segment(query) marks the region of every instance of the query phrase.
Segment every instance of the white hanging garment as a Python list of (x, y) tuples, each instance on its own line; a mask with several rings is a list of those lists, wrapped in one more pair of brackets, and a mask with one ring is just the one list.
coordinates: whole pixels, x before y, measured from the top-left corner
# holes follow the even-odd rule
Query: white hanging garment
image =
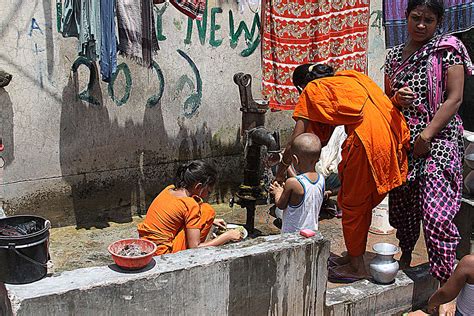
[(338, 163), (342, 160), (341, 151), (341, 147), (347, 136), (344, 129), (344, 126), (337, 126), (333, 132), (329, 140), (327, 145), (322, 148), (321, 153), (320, 159), (316, 165), (316, 171), (321, 174), (326, 178), (332, 173), (338, 173)]

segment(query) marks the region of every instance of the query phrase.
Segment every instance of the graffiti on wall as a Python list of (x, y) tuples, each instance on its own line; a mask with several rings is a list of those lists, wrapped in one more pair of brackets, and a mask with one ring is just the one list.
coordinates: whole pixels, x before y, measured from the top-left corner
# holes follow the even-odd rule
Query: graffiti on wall
[(370, 17), (372, 19), (372, 23), (370, 25), (371, 28), (377, 28), (379, 35), (381, 35), (383, 26), (383, 11), (381, 10), (375, 10), (371, 12)]
[(41, 28), (35, 18), (32, 18), (28, 34), (31, 37), (33, 33), (34, 30), (38, 30), (42, 35), (43, 33), (43, 32)]
[[(186, 85), (192, 91), (185, 101), (183, 107), (183, 113), (186, 118), (190, 118), (195, 115), (201, 104), (202, 98), (202, 79), (198, 68), (190, 56), (178, 48), (177, 52), (187, 63), (195, 76), (196, 85), (193, 80), (186, 75), (183, 75), (179, 78), (176, 89), (177, 93), (181, 93)], [(130, 97), (133, 83), (132, 75), (129, 67), (124, 61), (117, 66), (117, 71), (113, 74), (108, 86), (108, 94), (112, 101), (118, 106), (126, 104)], [(94, 98), (92, 91), (98, 78), (97, 69), (94, 62), (83, 56), (79, 56), (74, 62), (72, 66), (72, 71), (76, 73), (81, 65), (89, 69), (89, 78), (86, 88), (78, 94), (78, 98), (95, 106), (99, 106), (100, 102)], [(156, 93), (149, 97), (146, 102), (146, 107), (151, 108), (159, 104), (164, 92), (165, 86), (165, 78), (160, 66), (153, 60), (152, 68), (156, 75), (159, 82)], [(124, 75), (125, 83), (124, 90), (122, 96), (116, 95), (114, 86), (117, 79), (120, 75)]]
[[(260, 30), (261, 26), (259, 13), (255, 11), (250, 29), (245, 21), (240, 21), (237, 27), (232, 9), (228, 11), (228, 15), (229, 30), (228, 34), (222, 34), (222, 25), (217, 22), (219, 16), (223, 14), (223, 9), (220, 7), (213, 7), (209, 10), (205, 10), (201, 21), (189, 19), (188, 17), (186, 31), (186, 36), (183, 42), (186, 46), (192, 44), (192, 36), (195, 24), (198, 34), (200, 45), (206, 45), (206, 39), (209, 31), (209, 39), (207, 42), (210, 46), (216, 48), (220, 46), (224, 43), (224, 38), (228, 38), (230, 47), (234, 50), (243, 34), (246, 48), (240, 52), (240, 56), (247, 57), (251, 55), (256, 49), (260, 42)], [(168, 7), (168, 3), (164, 3), (161, 7), (155, 6), (156, 23), (157, 37), (158, 41), (163, 41), (167, 40), (166, 32), (163, 28), (163, 17)], [(179, 21), (174, 21), (175, 28), (179, 31), (183, 28)], [(210, 20), (208, 24), (208, 11), (210, 11)]]
[(30, 41), (32, 45), (31, 47), (36, 59), (35, 67), (35, 71), (40, 87), (43, 88), (44, 84), (43, 71), (44, 65), (44, 61), (43, 56), (37, 56), (41, 53), (45, 52), (44, 41), (44, 33), (37, 20), (33, 17), (29, 26), (27, 34)]
[(179, 94), (182, 90), (186, 82), (192, 91), (196, 90), (196, 92), (193, 92), (186, 100), (184, 104), (184, 116), (188, 118), (192, 117), (197, 111), (201, 104), (202, 96), (202, 80), (200, 76), (199, 71), (196, 65), (188, 55), (183, 51), (178, 49), (177, 51), (187, 62), (191, 68), (196, 78), (196, 88), (194, 87), (194, 83), (189, 77), (185, 75), (181, 76), (178, 82), (178, 92)]
[[(248, 57), (254, 53), (260, 42), (260, 18), (258, 12), (255, 12), (250, 29), (245, 21), (239, 21), (237, 25), (232, 10), (228, 10), (228, 19), (229, 25), (228, 34), (222, 34), (222, 26), (217, 21), (219, 16), (223, 14), (223, 9), (218, 6), (205, 11), (201, 21), (194, 21), (188, 17), (186, 28), (186, 34), (183, 40), (183, 45), (191, 45), (193, 32), (196, 28), (200, 45), (208, 45), (213, 48), (220, 47), (224, 42), (224, 38), (229, 38), (229, 48), (236, 49), (241, 38), (245, 41), (245, 48), (239, 52), (240, 57)], [(190, 91), (183, 105), (183, 115), (187, 118), (194, 117), (202, 103), (203, 82), (197, 65), (182, 49), (175, 50), (190, 68), (195, 78), (191, 78), (185, 74), (181, 75), (177, 81), (175, 88), (176, 94), (180, 94), (184, 91)], [(107, 88), (109, 97), (118, 107), (127, 103), (132, 93), (133, 80), (130, 66), (123, 62), (117, 66), (117, 70), (112, 76)], [(78, 98), (95, 106), (99, 106), (99, 101), (94, 98), (92, 90), (96, 84), (97, 72), (93, 62), (84, 56), (79, 56), (72, 65), (72, 71), (77, 72), (81, 64), (90, 70), (89, 78), (86, 88), (78, 94)], [(146, 102), (146, 107), (151, 108), (159, 104), (165, 90), (166, 80), (162, 70), (157, 62), (153, 61), (152, 68), (158, 80), (158, 84), (155, 94), (149, 96)], [(168, 32), (173, 30), (165, 30), (163, 26), (163, 17), (168, 8), (169, 2), (159, 6), (154, 6), (157, 40), (161, 42), (168, 40)], [(119, 76), (123, 76), (125, 82), (122, 95), (116, 95), (115, 82)], [(184, 29), (179, 21), (175, 19), (172, 23), (178, 31)], [(57, 16), (60, 20), (62, 7), (57, 7)], [(60, 27), (58, 22), (58, 31)]]

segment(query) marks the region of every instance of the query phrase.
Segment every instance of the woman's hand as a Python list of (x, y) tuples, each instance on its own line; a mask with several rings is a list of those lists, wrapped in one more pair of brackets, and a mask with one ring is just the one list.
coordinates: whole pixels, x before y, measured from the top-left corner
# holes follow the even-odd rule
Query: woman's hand
[(221, 228), (226, 228), (227, 224), (226, 223), (223, 219), (214, 219), (213, 224), (214, 225)]
[(242, 239), (242, 235), (240, 230), (236, 229), (232, 229), (227, 231), (221, 235), (226, 237), (227, 241), (239, 241)]
[(405, 108), (411, 105), (415, 99), (415, 95), (412, 90), (408, 87), (401, 87), (403, 88), (397, 90), (395, 93), (393, 98), (396, 104), (398, 104), (401, 108)]
[(328, 200), (330, 197), (331, 195), (332, 197), (333, 193), (331, 190), (326, 190), (324, 193), (324, 200)]
[(266, 167), (269, 168), (270, 168), (280, 163), (282, 158), (282, 154), (280, 153), (270, 153), (272, 154), (267, 154), (267, 156), (265, 160), (264, 161)]
[(435, 314), (439, 306), (431, 305), (433, 304), (428, 304), (427, 308), (426, 309), (426, 313), (427, 311), (429, 315), (434, 314)]
[(286, 174), (288, 167), (280, 162), (280, 163), (278, 166), (275, 178), (275, 181), (278, 182), (283, 183), (286, 179)]
[(416, 139), (414, 144), (413, 151), (414, 158), (422, 158), (428, 155), (431, 149), (431, 140), (423, 136), (423, 133), (420, 133)]

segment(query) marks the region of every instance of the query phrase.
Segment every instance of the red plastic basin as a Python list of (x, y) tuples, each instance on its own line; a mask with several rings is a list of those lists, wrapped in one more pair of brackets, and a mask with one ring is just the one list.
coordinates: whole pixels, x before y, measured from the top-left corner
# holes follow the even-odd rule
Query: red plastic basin
[[(141, 269), (148, 265), (152, 259), (157, 248), (156, 244), (150, 241), (142, 239), (134, 238), (130, 238), (116, 241), (108, 246), (108, 250), (112, 257), (115, 263), (120, 267), (127, 270), (134, 270)], [(129, 257), (130, 256), (122, 256), (118, 254), (124, 247), (131, 244), (135, 244), (140, 247), (141, 251), (146, 252), (145, 255)]]

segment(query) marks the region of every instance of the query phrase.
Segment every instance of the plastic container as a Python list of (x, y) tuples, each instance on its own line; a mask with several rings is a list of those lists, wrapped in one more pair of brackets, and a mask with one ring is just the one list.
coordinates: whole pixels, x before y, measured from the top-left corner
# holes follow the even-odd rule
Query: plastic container
[(302, 229), (304, 230), (300, 230), (300, 235), (301, 235), (307, 238), (312, 237), (316, 234), (316, 232), (310, 229)]
[(375, 207), (372, 211), (372, 218), (371, 225), (369, 228), (369, 232), (380, 235), (386, 235), (393, 234), (396, 230), (389, 224), (389, 214), (388, 205), (385, 207)]
[(13, 216), (0, 219), (0, 224), (12, 226), (25, 223), (34, 220), (40, 223), (43, 227), (39, 230), (33, 233), (21, 236), (4, 236), (0, 235), (0, 281), (5, 283), (16, 284), (24, 284), (36, 281), (44, 277), (47, 273), (47, 262), (49, 258), (49, 230), (51, 226), (50, 222), (42, 217), (27, 215), (22, 215), (18, 216)]
[[(108, 246), (108, 250), (116, 264), (123, 269), (130, 270), (136, 270), (141, 269), (145, 267), (149, 264), (153, 257), (156, 251), (157, 247), (153, 242), (142, 239), (133, 238), (127, 239), (119, 240), (113, 243)], [(135, 244), (140, 247), (141, 251), (146, 252), (146, 255), (136, 256), (123, 256), (118, 254), (124, 247), (131, 244)]]

